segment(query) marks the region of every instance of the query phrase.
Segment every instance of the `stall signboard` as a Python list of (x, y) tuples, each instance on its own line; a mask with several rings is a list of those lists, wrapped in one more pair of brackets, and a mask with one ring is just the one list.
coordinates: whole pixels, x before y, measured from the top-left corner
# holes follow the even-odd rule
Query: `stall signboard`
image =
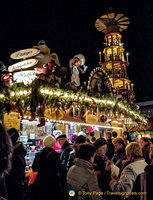
[(45, 109), (44, 116), (49, 119), (55, 120), (59, 120), (63, 118), (63, 114), (62, 111), (58, 110), (53, 110), (49, 108), (50, 109)]
[(12, 72), (20, 70), (29, 68), (35, 66), (38, 62), (38, 60), (36, 59), (29, 59), (22, 61), (9, 66), (8, 69), (9, 72)]
[(9, 113), (4, 113), (3, 116), (3, 123), (7, 130), (11, 128), (16, 128), (20, 133), (20, 114), (17, 112), (11, 112), (8, 114)]
[(65, 125), (63, 124), (57, 124), (57, 130), (63, 131), (61, 132), (64, 133), (65, 133)]
[(16, 60), (20, 59), (24, 59), (29, 58), (35, 56), (40, 53), (40, 50), (39, 49), (29, 48), (28, 49), (24, 49), (11, 54), (10, 56), (11, 58)]
[(96, 124), (98, 122), (98, 118), (94, 115), (87, 115), (86, 120), (87, 123)]
[(26, 70), (28, 71), (23, 71), (14, 73), (13, 79), (15, 79), (13, 80), (19, 83), (21, 82), (28, 83), (31, 79), (31, 81), (35, 79), (37, 74), (39, 74), (34, 70)]

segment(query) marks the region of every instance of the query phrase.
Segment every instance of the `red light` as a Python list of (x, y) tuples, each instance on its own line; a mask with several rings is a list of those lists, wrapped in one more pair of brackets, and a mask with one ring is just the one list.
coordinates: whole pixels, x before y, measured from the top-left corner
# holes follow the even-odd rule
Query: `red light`
[(50, 68), (52, 65), (51, 63), (47, 63), (47, 64)]

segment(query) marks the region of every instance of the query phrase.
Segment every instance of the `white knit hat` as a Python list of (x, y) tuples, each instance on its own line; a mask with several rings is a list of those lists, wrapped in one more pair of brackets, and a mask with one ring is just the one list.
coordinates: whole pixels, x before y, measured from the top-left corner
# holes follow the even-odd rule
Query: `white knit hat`
[(45, 148), (53, 148), (53, 147), (55, 143), (55, 139), (51, 136), (46, 136), (44, 139), (43, 143)]

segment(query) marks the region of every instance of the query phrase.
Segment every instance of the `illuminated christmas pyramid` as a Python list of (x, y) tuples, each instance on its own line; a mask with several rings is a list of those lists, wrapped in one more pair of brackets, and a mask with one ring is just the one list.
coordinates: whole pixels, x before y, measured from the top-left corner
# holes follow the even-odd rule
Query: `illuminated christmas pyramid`
[[(98, 31), (106, 33), (104, 38), (106, 42), (107, 43), (104, 43), (106, 46), (103, 51), (104, 57), (104, 62), (100, 61), (100, 66), (101, 64), (103, 70), (108, 76), (111, 82), (113, 90), (114, 95), (118, 98), (132, 103), (134, 102), (133, 85), (129, 79), (127, 75), (127, 67), (129, 64), (128, 57), (128, 53), (126, 53), (126, 59), (125, 61), (124, 53), (125, 49), (123, 48), (123, 44), (121, 41), (122, 36), (120, 32), (127, 28), (128, 28), (128, 24), (130, 24), (129, 18), (124, 16), (125, 15), (121, 14), (109, 13), (111, 14), (104, 15), (97, 19), (95, 23), (95, 27), (96, 27)], [(101, 58), (101, 54), (100, 52), (100, 56)]]

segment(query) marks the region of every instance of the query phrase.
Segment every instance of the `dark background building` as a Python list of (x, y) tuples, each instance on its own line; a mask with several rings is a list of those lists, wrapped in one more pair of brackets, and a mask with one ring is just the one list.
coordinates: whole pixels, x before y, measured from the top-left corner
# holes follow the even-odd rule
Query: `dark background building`
[[(68, 68), (68, 62), (75, 54), (82, 53), (86, 59), (86, 65), (89, 66), (89, 70), (98, 65), (99, 56), (98, 52), (103, 50), (104, 46), (104, 35), (96, 30), (94, 26), (96, 19), (102, 15), (112, 12), (118, 13), (122, 13), (129, 17), (131, 23), (130, 23), (129, 28), (124, 31), (122, 41), (123, 41), (125, 50), (130, 53), (129, 58), (130, 65), (128, 68), (128, 74), (129, 78), (134, 84), (134, 88), (137, 101), (149, 100), (153, 98), (153, 86), (152, 88), (153, 80), (153, 67), (152, 51), (153, 41), (152, 37), (153, 33), (153, 26), (152, 28), (153, 20), (153, 1), (151, 0), (143, 1), (145, 0), (126, 0), (122, 1), (118, 0), (96, 0), (92, 1), (88, 0), (79, 0), (75, 1), (63, 0), (54, 0), (46, 1), (48, 0), (41, 1), (37, 0), (22, 0), (10, 1), (6, 0), (6, 1), (1, 2), (0, 23), (1, 28), (0, 31), (0, 60), (9, 66), (10, 65), (9, 56), (12, 53), (21, 49), (29, 48), (37, 44), (40, 40), (44, 39), (53, 52), (56, 52), (59, 56), (61, 65)], [(69, 80), (71, 76), (67, 76)]]

